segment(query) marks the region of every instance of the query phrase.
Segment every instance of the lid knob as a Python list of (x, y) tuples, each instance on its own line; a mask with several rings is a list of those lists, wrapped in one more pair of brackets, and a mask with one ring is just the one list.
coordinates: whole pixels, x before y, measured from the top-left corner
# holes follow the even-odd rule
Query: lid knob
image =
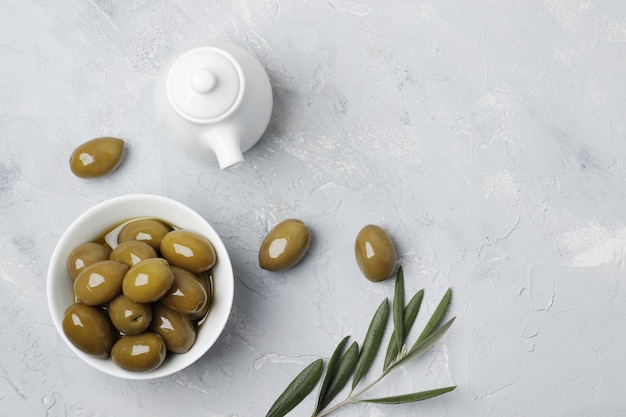
[(193, 72), (190, 80), (191, 86), (196, 92), (205, 94), (211, 92), (216, 86), (218, 81), (216, 75), (210, 70), (206, 68), (199, 68)]

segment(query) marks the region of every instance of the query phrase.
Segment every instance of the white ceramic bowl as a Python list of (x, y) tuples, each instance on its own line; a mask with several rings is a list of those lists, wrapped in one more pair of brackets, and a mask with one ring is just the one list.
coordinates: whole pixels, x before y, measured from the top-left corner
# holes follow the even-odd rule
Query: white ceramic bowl
[[(53, 253), (49, 267), (47, 281), (47, 298), (52, 319), (60, 335), (76, 355), (95, 368), (110, 375), (131, 379), (152, 379), (166, 376), (184, 369), (202, 357), (216, 341), (223, 330), (231, 311), (234, 294), (234, 280), (232, 267), (228, 253), (221, 239), (209, 223), (192, 209), (176, 201), (161, 196), (137, 194), (118, 197), (103, 202), (86, 211), (72, 223), (62, 236)], [(169, 353), (164, 363), (157, 369), (143, 373), (127, 371), (120, 368), (109, 358), (103, 359), (82, 352), (69, 341), (62, 329), (62, 322), (65, 310), (73, 303), (73, 281), (67, 270), (67, 259), (71, 251), (78, 245), (98, 238), (105, 231), (125, 221), (137, 217), (153, 217), (158, 218), (178, 228), (192, 230), (205, 236), (211, 241), (216, 251), (217, 261), (213, 268), (214, 286), (213, 303), (209, 316), (199, 329), (195, 343), (188, 352), (181, 354)]]

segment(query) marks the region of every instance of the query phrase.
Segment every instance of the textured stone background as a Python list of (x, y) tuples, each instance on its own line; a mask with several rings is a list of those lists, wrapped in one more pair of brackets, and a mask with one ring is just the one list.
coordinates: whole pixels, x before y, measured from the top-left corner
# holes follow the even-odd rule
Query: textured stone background
[[(381, 224), (393, 238), (406, 275), (408, 293), (425, 288), (422, 324), (448, 286), (454, 290), (452, 313), (459, 317), (449, 333), (431, 352), (379, 386), (372, 394), (381, 395), (459, 384), (455, 392), (427, 402), (400, 406), (355, 405), (343, 409), (337, 416), (513, 416), (612, 417), (626, 413), (623, 379), (626, 372), (624, 262), (626, 243), (625, 176), (626, 102), (626, 7), (622, 1), (549, 0), (509, 1), (409, 1), (337, 0), (193, 1), (3, 0), (0, 18), (0, 327), (0, 415), (57, 416), (262, 416), (287, 383), (313, 358), (329, 356), (336, 343), (348, 333), (360, 342), (376, 306), (393, 292), (393, 281), (373, 285), (361, 276), (354, 260), (353, 243), (358, 230), (367, 223)], [(213, 223), (231, 253), (236, 277), (236, 296), (231, 318), (216, 346), (194, 366), (163, 380), (142, 382), (122, 381), (96, 372), (76, 358), (56, 333), (48, 314), (45, 295), (47, 262), (63, 230), (86, 209), (110, 197), (131, 193), (155, 193), (185, 202)], [(261, 141), (247, 153), (245, 166), (222, 173), (213, 161), (196, 161), (171, 147), (155, 124), (150, 103), (154, 78), (169, 56), (212, 38), (234, 41), (254, 53), (268, 70), (276, 102), (271, 124)], [(259, 270), (256, 259), (261, 239), (280, 219), (301, 217), (313, 230), (313, 242), (301, 265), (281, 274)], [(122, 166), (110, 177), (88, 181), (73, 177), (66, 162), (73, 148), (86, 140), (103, 134), (124, 137), (129, 152)], [(293, 415), (310, 416), (313, 403), (308, 399)]]

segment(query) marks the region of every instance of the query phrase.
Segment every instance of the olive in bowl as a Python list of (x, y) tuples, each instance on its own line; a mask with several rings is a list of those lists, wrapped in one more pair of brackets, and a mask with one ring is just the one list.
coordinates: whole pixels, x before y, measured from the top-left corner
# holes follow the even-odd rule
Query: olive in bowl
[[(71, 350), (82, 360), (96, 369), (113, 376), (130, 379), (153, 379), (173, 374), (193, 364), (211, 348), (221, 334), (231, 312), (234, 293), (234, 277), (229, 255), (220, 237), (206, 220), (192, 209), (177, 201), (168, 198), (152, 195), (137, 194), (118, 197), (100, 203), (80, 215), (67, 229), (62, 235), (51, 257), (47, 277), (47, 299), (52, 320), (60, 336)], [(147, 364), (138, 364), (135, 371), (122, 368), (109, 358), (103, 358), (100, 351), (93, 353), (87, 353), (76, 346), (65, 333), (63, 323), (66, 310), (75, 303), (74, 280), (68, 271), (68, 258), (74, 249), (85, 242), (99, 241), (106, 232), (132, 219), (155, 218), (174, 228), (193, 231), (207, 238), (213, 245), (217, 259), (210, 272), (213, 278), (211, 306), (208, 315), (197, 330), (194, 343), (188, 351), (178, 354), (169, 354), (155, 369), (150, 365), (160, 362), (160, 355), (153, 356)], [(119, 346), (115, 353), (118, 358), (124, 357), (121, 352), (127, 352)], [(102, 305), (91, 308), (104, 308)], [(127, 345), (132, 346), (131, 339)], [(106, 346), (110, 344), (107, 339)]]

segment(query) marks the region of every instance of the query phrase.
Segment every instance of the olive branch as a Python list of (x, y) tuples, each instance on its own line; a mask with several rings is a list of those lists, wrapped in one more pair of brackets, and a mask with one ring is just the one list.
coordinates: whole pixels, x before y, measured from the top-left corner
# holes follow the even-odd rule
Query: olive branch
[[(420, 335), (409, 349), (406, 344), (406, 338), (418, 315), (424, 294), (424, 290), (419, 290), (405, 306), (404, 277), (401, 266), (397, 271), (392, 308), (393, 330), (387, 348), (382, 373), (369, 384), (361, 388), (360, 384), (374, 361), (382, 341), (390, 312), (389, 300), (385, 298), (374, 314), (360, 349), (358, 343), (354, 342), (346, 349), (350, 336), (343, 337), (324, 366), (324, 359), (317, 359), (300, 372), (273, 404), (265, 417), (283, 417), (288, 413), (310, 394), (320, 381), (315, 409), (311, 417), (323, 417), (348, 404), (363, 403), (396, 404), (416, 402), (439, 396), (455, 389), (456, 385), (424, 391), (379, 398), (362, 398), (364, 394), (394, 370), (420, 357), (442, 338), (457, 317), (452, 318), (440, 325), (450, 304), (451, 289), (447, 290)], [(350, 391), (345, 399), (330, 406), (335, 398), (344, 388), (352, 375), (352, 383)]]

